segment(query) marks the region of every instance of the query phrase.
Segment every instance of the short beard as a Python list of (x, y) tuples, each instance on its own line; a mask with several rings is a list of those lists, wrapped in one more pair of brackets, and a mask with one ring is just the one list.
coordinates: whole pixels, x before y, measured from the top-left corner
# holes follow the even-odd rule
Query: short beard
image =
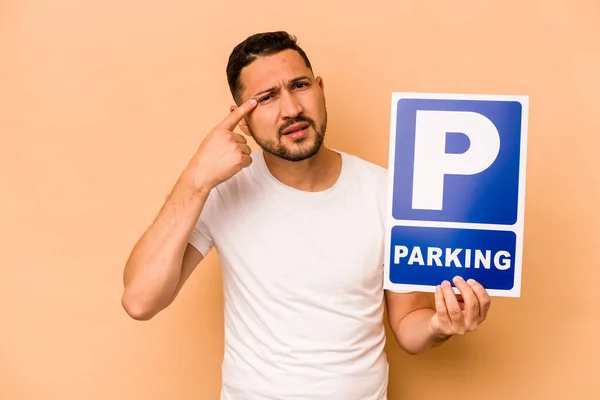
[[(327, 113), (325, 112), (324, 120), (318, 129), (314, 120), (301, 114), (294, 118), (288, 120), (278, 128), (278, 137), (277, 142), (273, 140), (267, 141), (263, 141), (258, 139), (250, 127), (248, 125), (248, 130), (256, 142), (264, 151), (282, 159), (293, 162), (298, 162), (313, 157), (320, 149), (324, 141), (327, 125)], [(300, 122), (306, 122), (315, 130), (316, 136), (312, 145), (308, 148), (303, 148), (291, 150), (281, 143), (280, 139), (283, 135), (283, 130), (290, 126)], [(294, 142), (300, 144), (306, 142), (310, 138), (303, 138)]]

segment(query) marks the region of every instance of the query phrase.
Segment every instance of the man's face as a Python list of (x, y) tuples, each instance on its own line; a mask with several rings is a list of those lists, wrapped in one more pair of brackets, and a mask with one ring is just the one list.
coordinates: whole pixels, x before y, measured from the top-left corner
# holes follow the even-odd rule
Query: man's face
[(259, 146), (265, 151), (288, 161), (300, 161), (311, 157), (318, 152), (323, 142), (327, 123), (327, 116), (322, 81), (320, 77), (315, 78), (298, 53), (293, 50), (286, 50), (277, 54), (259, 58), (242, 70), (241, 79), (243, 87), (242, 102), (254, 97), (258, 102), (256, 107), (246, 118), (247, 126), (242, 125), (253, 137)]

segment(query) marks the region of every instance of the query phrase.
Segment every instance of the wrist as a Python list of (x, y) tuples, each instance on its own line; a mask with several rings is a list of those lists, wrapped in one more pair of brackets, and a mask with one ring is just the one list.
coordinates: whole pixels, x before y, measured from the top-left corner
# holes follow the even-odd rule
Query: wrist
[(201, 202), (202, 204), (206, 199), (213, 187), (205, 183), (199, 183), (191, 179), (184, 175), (182, 175), (177, 181), (173, 189), (173, 194), (177, 196), (174, 197), (181, 199), (188, 199), (184, 201), (190, 201), (193, 203)]
[(194, 174), (187, 171), (184, 171), (180, 177), (178, 183), (181, 186), (195, 194), (207, 196), (214, 187), (215, 186), (208, 178), (201, 176), (199, 177)]
[(429, 327), (429, 335), (433, 342), (443, 342), (447, 340), (453, 336), (454, 335), (444, 332), (439, 326), (439, 325), (434, 324), (433, 318), (430, 322)]

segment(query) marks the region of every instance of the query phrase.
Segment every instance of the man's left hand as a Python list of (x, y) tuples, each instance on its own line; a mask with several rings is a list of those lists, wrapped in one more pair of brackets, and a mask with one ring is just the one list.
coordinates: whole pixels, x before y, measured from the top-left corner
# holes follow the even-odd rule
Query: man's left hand
[(432, 317), (430, 323), (430, 331), (433, 336), (440, 339), (444, 339), (454, 335), (463, 335), (469, 332), (475, 331), (485, 320), (491, 304), (491, 298), (481, 284), (470, 278), (467, 283), (462, 277), (456, 277), (452, 280), (462, 296), (462, 302), (454, 292), (450, 283), (445, 281), (435, 289), (435, 304), (436, 312)]

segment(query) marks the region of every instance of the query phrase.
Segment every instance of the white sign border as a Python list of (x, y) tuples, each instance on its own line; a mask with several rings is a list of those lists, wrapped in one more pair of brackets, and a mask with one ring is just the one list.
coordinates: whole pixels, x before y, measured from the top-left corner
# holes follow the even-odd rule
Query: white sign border
[[(524, 238), (524, 228), (528, 139), (529, 123), (529, 95), (479, 94), (419, 92), (392, 92), (391, 101), (389, 149), (388, 156), (388, 170), (386, 222), (384, 261), (384, 289), (394, 292), (433, 292), (436, 286), (392, 283), (390, 279), (391, 233), (393, 226), (421, 226), (459, 228), (505, 230), (512, 231), (516, 233), (515, 276), (514, 286), (509, 290), (486, 289), (490, 296), (509, 297), (521, 297)], [(480, 224), (429, 221), (397, 220), (392, 216), (394, 172), (396, 143), (397, 119), (397, 103), (402, 98), (440, 100), (513, 101), (520, 103), (522, 107), (521, 122), (521, 143), (519, 175), (518, 211), (516, 223), (510, 226), (506, 225)], [(459, 293), (458, 289), (454, 288), (455, 293)]]

